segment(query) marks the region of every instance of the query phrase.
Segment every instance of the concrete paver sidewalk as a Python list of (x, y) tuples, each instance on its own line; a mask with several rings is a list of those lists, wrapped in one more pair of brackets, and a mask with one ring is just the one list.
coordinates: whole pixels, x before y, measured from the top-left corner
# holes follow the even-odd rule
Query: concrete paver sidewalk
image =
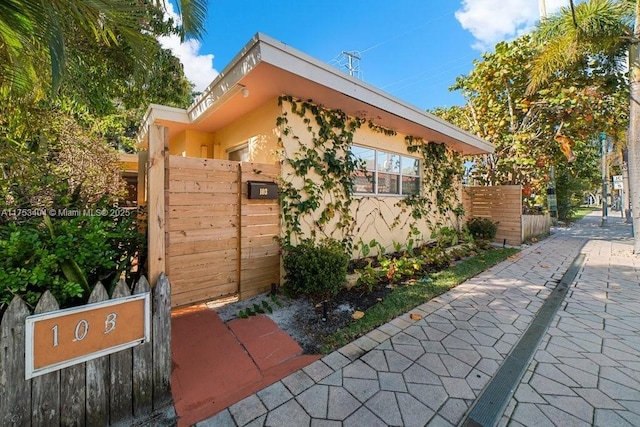
[(639, 426), (640, 420), (640, 259), (632, 255), (632, 242), (629, 227), (616, 218), (609, 218), (610, 227), (600, 232), (594, 227), (600, 218), (592, 217), (586, 219), (581, 231), (590, 239), (580, 251), (586, 255), (583, 267), (521, 381), (501, 421), (501, 425), (518, 426), (540, 425), (605, 426)]
[(610, 218), (608, 228), (599, 227), (599, 216), (588, 216), (572, 229), (558, 231), (549, 238), (523, 250), (520, 254), (463, 283), (447, 293), (411, 311), (424, 315), (420, 321), (409, 320), (408, 312), (342, 348), (226, 409), (197, 426), (242, 426), (246, 425), (321, 426), (431, 425), (452, 426), (460, 423), (534, 318), (540, 307), (579, 253), (586, 253), (585, 262), (500, 421), (500, 425), (640, 425), (640, 346), (638, 312), (640, 262), (631, 256), (630, 227), (617, 218)]

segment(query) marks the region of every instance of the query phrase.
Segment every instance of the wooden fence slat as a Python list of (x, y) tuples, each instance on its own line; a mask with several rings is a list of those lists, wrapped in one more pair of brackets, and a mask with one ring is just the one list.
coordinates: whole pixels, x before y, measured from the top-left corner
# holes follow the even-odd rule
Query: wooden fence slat
[(62, 426), (81, 426), (85, 424), (86, 410), (86, 363), (82, 363), (65, 368), (60, 371), (60, 379), (61, 383), (60, 392), (61, 410), (61, 418), (60, 422)]
[(165, 274), (161, 273), (156, 283), (152, 297), (153, 303), (152, 319), (153, 355), (154, 359), (153, 368), (153, 392), (154, 410), (160, 409), (171, 403), (172, 399), (170, 387), (171, 367), (171, 319), (170, 315), (171, 305), (171, 285)]
[(14, 297), (4, 314), (0, 326), (0, 425), (20, 426), (29, 424), (31, 413), (31, 383), (25, 380), (25, 359), (24, 355), (25, 341), (25, 319), (30, 314), (27, 305), (18, 297)]
[[(152, 390), (153, 380), (152, 376), (153, 356), (153, 346), (151, 340), (146, 342), (133, 348), (133, 398), (134, 416), (137, 417), (148, 415), (153, 411), (153, 395)], [(133, 294), (142, 294), (150, 291), (150, 285), (144, 276), (139, 279), (134, 288)]]
[[(58, 390), (60, 386), (60, 372), (56, 371), (32, 378), (31, 387), (32, 388), (31, 421), (33, 426), (51, 426), (60, 424), (60, 397), (58, 393), (51, 393), (51, 390)], [(59, 310), (59, 305), (50, 291), (46, 291), (40, 299), (35, 309), (34, 314), (39, 314)]]
[[(133, 416), (132, 389), (132, 375), (133, 371), (132, 360), (132, 349), (126, 349), (110, 355), (110, 415), (111, 419), (120, 420), (125, 420)], [(131, 293), (125, 281), (121, 279), (117, 284), (112, 295), (112, 299), (129, 296)]]
[(199, 206), (203, 209), (207, 209), (207, 206), (218, 204), (232, 204), (237, 202), (237, 195), (233, 193), (206, 193), (202, 194), (198, 193), (169, 193), (169, 201), (171, 206)]
[(204, 229), (209, 229), (213, 230), (218, 229), (223, 229), (237, 226), (237, 220), (231, 216), (214, 216), (210, 217), (188, 218), (177, 218), (171, 220), (169, 231), (195, 230)]
[[(174, 257), (184, 255), (199, 253), (213, 252), (229, 248), (229, 242), (225, 241), (209, 239), (211, 240), (202, 240), (190, 242), (178, 243), (172, 243), (168, 250), (168, 257)], [(229, 239), (235, 244), (235, 239)]]
[(169, 158), (171, 168), (189, 169), (221, 171), (220, 170), (234, 171), (239, 167), (239, 162), (228, 160), (213, 159), (194, 157), (187, 157), (172, 155)]
[[(109, 368), (109, 357), (105, 356), (86, 362), (86, 415), (87, 425), (94, 426), (109, 424), (109, 395), (110, 391)], [(95, 303), (109, 300), (109, 295), (102, 283), (98, 282), (89, 297), (88, 303)]]
[(172, 193), (233, 193), (237, 192), (237, 183), (228, 181), (226, 182), (216, 182), (192, 180), (169, 180), (169, 186), (168, 191)]
[(176, 232), (172, 232), (168, 233), (169, 238), (171, 239), (172, 243), (184, 243), (210, 239), (233, 239), (237, 238), (237, 234), (236, 227), (229, 227), (229, 228), (213, 230), (187, 230)]

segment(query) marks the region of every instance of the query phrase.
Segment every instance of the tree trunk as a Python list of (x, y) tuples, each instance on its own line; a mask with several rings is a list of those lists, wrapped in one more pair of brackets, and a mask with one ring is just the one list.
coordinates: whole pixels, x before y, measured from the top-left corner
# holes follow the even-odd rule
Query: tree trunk
[(634, 32), (634, 40), (629, 49), (630, 95), (630, 125), (628, 143), (628, 159), (629, 179), (634, 235), (634, 254), (640, 254), (640, 103), (640, 46), (638, 46), (638, 39), (640, 35), (640, 0), (637, 0), (636, 5)]

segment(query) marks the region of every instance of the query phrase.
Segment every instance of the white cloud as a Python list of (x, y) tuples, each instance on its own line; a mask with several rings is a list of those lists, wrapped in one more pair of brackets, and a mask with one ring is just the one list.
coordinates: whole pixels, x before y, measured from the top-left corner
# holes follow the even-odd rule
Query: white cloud
[[(491, 50), (497, 42), (513, 38), (530, 31), (540, 18), (539, 0), (462, 0), (462, 9), (456, 11), (455, 16), (465, 30), (470, 31), (476, 40), (472, 47), (482, 51)], [(545, 0), (547, 14), (553, 13), (561, 7), (568, 5), (568, 0)]]
[[(181, 43), (180, 37), (176, 35), (159, 37), (158, 40), (163, 48), (170, 49), (175, 56), (179, 58), (184, 67), (185, 76), (195, 85), (195, 91), (203, 91), (213, 80), (218, 75), (218, 71), (213, 67), (214, 54), (200, 54), (201, 44), (199, 41), (191, 39)], [(165, 13), (173, 18), (176, 22), (180, 22), (180, 18), (174, 11), (173, 6), (170, 2), (166, 2), (167, 9)]]

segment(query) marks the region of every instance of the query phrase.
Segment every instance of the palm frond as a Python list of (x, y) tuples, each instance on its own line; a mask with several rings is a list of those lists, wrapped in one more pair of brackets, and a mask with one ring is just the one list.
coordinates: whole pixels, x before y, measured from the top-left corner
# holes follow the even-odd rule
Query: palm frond
[(578, 4), (573, 10), (567, 7), (563, 8), (556, 14), (541, 21), (534, 35), (534, 39), (538, 45), (538, 55), (532, 67), (528, 92), (533, 92), (548, 81), (558, 72), (569, 69), (585, 58), (594, 55), (599, 55), (612, 61), (611, 68), (616, 68), (618, 63), (623, 60), (626, 53), (626, 49), (630, 42), (634, 12), (633, 2), (625, 0), (621, 1), (607, 0), (591, 0)]

